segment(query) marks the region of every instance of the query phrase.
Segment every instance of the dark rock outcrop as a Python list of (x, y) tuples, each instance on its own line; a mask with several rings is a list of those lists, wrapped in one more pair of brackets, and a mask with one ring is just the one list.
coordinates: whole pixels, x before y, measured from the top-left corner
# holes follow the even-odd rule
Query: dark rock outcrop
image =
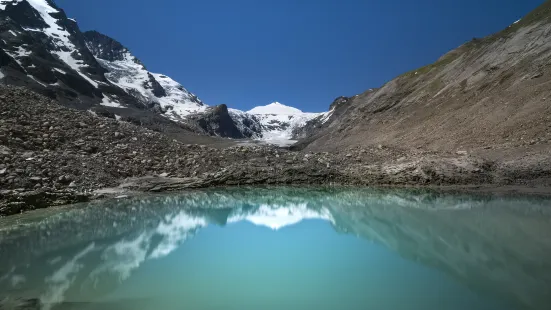
[(352, 98), (342, 96), (335, 99), (329, 108), (329, 112), (321, 115), (306, 122), (305, 126), (298, 127), (293, 130), (292, 135), (294, 140), (303, 140), (298, 143), (292, 146), (293, 149), (300, 149), (305, 144), (305, 140), (319, 132), (323, 128), (329, 126), (335, 119), (339, 119), (340, 115), (342, 115), (344, 110), (346, 109), (346, 105), (350, 102)]
[(230, 115), (226, 105), (222, 104), (214, 107), (209, 108), (204, 112), (191, 117), (191, 118), (206, 134), (213, 135), (224, 137), (237, 138), (246, 138), (236, 125)]
[(107, 36), (96, 31), (87, 31), (83, 33), (85, 38), (87, 46), (91, 53), (97, 57), (103, 59), (110, 61), (121, 61), (125, 60), (125, 56), (128, 51), (121, 43)]

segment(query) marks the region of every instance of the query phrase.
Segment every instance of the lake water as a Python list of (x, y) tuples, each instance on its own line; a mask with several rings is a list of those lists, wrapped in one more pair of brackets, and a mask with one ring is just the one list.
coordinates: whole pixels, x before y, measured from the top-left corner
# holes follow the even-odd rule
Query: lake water
[(296, 188), (241, 188), (195, 191), (177, 195), (134, 198), (37, 211), (0, 220), (0, 309), (192, 309), (347, 309), (351, 310), (470, 309), (551, 309), (551, 200), (528, 197), (501, 197), (442, 194), (415, 190), (399, 190)]

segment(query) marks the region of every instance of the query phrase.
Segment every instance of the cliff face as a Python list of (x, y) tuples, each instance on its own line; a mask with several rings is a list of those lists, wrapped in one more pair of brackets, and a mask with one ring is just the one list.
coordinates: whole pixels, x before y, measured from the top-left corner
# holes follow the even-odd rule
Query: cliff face
[(441, 151), (451, 151), (487, 148), (506, 148), (540, 144), (547, 148), (551, 135), (551, 65), (551, 2), (548, 1), (521, 20), (501, 32), (486, 38), (473, 40), (446, 54), (432, 64), (404, 74), (389, 82), (379, 89), (371, 90), (352, 98), (338, 116), (334, 116), (316, 131), (310, 134), (298, 144), (297, 148), (312, 150), (335, 150), (348, 147), (376, 145), (385, 145), (411, 149), (420, 148)]

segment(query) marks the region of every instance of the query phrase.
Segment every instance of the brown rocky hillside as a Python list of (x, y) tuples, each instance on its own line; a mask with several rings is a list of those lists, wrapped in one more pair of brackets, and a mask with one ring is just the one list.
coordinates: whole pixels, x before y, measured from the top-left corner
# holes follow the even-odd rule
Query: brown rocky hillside
[(381, 145), (410, 149), (423, 149), (435, 151), (480, 153), (521, 156), (529, 151), (549, 152), (551, 144), (551, 1), (547, 1), (524, 18), (501, 32), (483, 39), (475, 39), (446, 54), (433, 64), (406, 73), (387, 83), (379, 89), (371, 90), (351, 98), (344, 104), (339, 105), (332, 118), (313, 134), (301, 141), (296, 147), (312, 151), (330, 151), (359, 146)]

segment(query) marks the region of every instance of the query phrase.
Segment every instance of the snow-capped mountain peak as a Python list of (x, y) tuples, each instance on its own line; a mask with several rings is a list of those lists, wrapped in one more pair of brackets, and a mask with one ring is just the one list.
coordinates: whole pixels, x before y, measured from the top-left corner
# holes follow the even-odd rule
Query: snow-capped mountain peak
[(179, 121), (189, 114), (203, 111), (207, 108), (197, 97), (188, 91), (178, 83), (166, 75), (149, 72), (139, 59), (134, 56), (130, 51), (117, 41), (107, 36), (95, 31), (89, 31), (84, 33), (87, 47), (91, 51), (98, 61), (107, 71), (106, 76), (109, 81), (125, 90), (132, 95), (148, 108), (158, 110), (166, 116), (175, 121)]
[(295, 142), (293, 139), (294, 133), (297, 129), (303, 126), (309, 121), (321, 115), (320, 113), (307, 113), (293, 107), (287, 106), (278, 102), (273, 102), (273, 103), (263, 106), (256, 107), (246, 112), (247, 114), (254, 115), (259, 122), (262, 128), (262, 140), (266, 141), (266, 142), (283, 146), (291, 144)]
[[(149, 72), (141, 61), (119, 42), (96, 31), (81, 32), (76, 21), (69, 19), (62, 10), (51, 0), (0, 0), (0, 18), (3, 22), (0, 32), (0, 58), (4, 59), (0, 71), (1, 78), (5, 84), (12, 84), (29, 87), (48, 96), (55, 96), (61, 103), (85, 109), (100, 105), (110, 108), (119, 108), (116, 114), (136, 115), (134, 110), (147, 111), (146, 114), (160, 114), (174, 121), (181, 122), (189, 114), (203, 111), (207, 108), (198, 98), (172, 79), (164, 75)], [(125, 111), (119, 110), (126, 107)]]
[[(96, 72), (95, 68), (89, 68), (97, 64), (87, 62), (90, 53), (84, 46), (80, 46), (75, 38), (78, 31), (76, 26), (73, 22), (69, 22), (62, 10), (58, 9), (51, 0), (1, 0), (0, 5), (0, 11), (6, 11), (1, 14), (7, 14), (14, 22), (19, 24), (17, 28), (11, 32), (15, 38), (19, 37), (24, 33), (28, 37), (21, 39), (10, 42), (2, 41), (9, 46), (5, 50), (21, 67), (28, 63), (28, 57), (37, 51), (37, 45), (33, 46), (32, 41), (28, 36), (32, 36), (47, 48), (53, 57), (59, 59), (62, 63), (63, 68), (57, 68), (65, 73), (62, 69), (74, 70), (81, 78), (94, 87), (98, 87), (98, 83), (104, 82), (103, 76), (89, 73)], [(30, 78), (45, 87), (44, 78), (39, 81), (29, 70), (25, 70)], [(56, 79), (50, 76), (46, 80)]]
[(257, 115), (267, 114), (288, 115), (294, 115), (303, 114), (305, 113), (296, 108), (285, 105), (278, 102), (274, 102), (264, 106), (259, 106), (252, 109), (246, 113)]

